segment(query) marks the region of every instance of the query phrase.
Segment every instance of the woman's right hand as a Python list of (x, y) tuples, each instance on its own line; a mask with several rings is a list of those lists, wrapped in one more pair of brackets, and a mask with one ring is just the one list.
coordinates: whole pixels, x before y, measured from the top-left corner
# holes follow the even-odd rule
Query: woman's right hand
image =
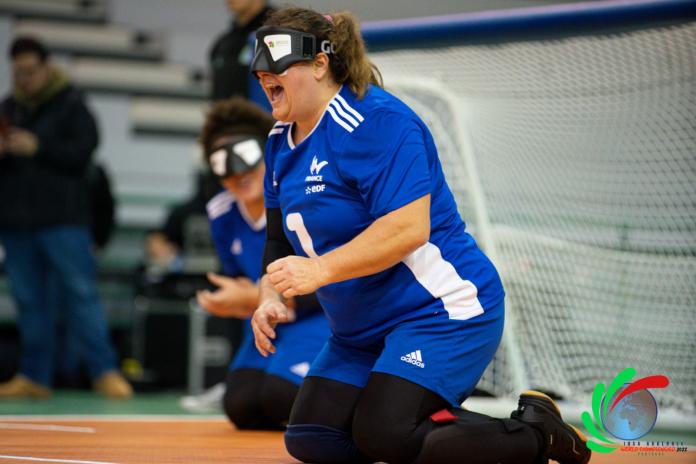
[(257, 349), (262, 356), (266, 357), (270, 354), (275, 353), (276, 349), (272, 342), (276, 337), (275, 327), (280, 323), (287, 323), (295, 320), (295, 312), (278, 299), (272, 298), (263, 301), (254, 313), (251, 322), (252, 329), (255, 339), (255, 344)]

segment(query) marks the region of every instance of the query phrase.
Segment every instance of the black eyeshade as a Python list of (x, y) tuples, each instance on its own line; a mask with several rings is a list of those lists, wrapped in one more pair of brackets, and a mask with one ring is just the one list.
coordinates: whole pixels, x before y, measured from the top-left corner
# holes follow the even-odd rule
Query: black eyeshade
[(314, 56), (314, 38), (310, 36), (302, 36), (302, 51), (303, 57), (307, 57), (310, 58)]

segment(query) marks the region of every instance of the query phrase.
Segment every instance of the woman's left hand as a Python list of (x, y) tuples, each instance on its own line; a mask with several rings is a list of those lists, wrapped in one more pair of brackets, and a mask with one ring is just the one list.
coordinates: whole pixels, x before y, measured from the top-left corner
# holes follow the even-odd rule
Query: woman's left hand
[(274, 299), (269, 299), (262, 302), (253, 315), (251, 321), (251, 325), (255, 340), (256, 347), (260, 354), (265, 357), (276, 352), (276, 349), (272, 341), (276, 339), (275, 327), (280, 323), (284, 323), (293, 322), (296, 317), (295, 312), (279, 301)]
[(286, 298), (312, 293), (320, 287), (329, 283), (327, 278), (325, 269), (322, 265), (321, 258), (307, 258), (296, 256), (289, 256), (276, 260), (267, 266), (267, 275), (269, 280), (273, 285), (276, 291)]

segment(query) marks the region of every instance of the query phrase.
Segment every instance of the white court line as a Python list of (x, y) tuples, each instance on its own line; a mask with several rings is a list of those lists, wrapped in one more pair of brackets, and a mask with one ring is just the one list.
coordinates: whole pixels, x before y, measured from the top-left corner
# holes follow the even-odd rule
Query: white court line
[(65, 426), (46, 424), (26, 424), (14, 423), (0, 423), (0, 429), (26, 430), (49, 431), (63, 432), (82, 433), (94, 433), (97, 431), (93, 428), (89, 427)]
[(0, 455), (0, 459), (17, 460), (40, 462), (72, 463), (81, 464), (116, 464), (114, 463), (99, 461), (70, 460), (64, 459), (59, 459), (41, 458), (25, 456), (18, 456)]
[(165, 414), (157, 415), (120, 415), (116, 414), (110, 415), (86, 415), (0, 415), (0, 419), (6, 420), (30, 422), (35, 421), (55, 422), (70, 421), (70, 422), (79, 421), (99, 422), (104, 421), (110, 422), (115, 421), (161, 422), (166, 421), (197, 422), (208, 422), (227, 421), (226, 417), (221, 414), (209, 415), (196, 415), (192, 414), (180, 415)]

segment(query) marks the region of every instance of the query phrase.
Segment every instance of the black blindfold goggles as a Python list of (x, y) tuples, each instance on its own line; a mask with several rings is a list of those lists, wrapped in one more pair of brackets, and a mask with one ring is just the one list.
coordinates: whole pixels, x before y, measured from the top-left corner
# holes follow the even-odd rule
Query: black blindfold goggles
[(282, 74), (292, 65), (299, 62), (314, 60), (318, 53), (324, 53), (329, 54), (333, 52), (333, 46), (329, 40), (319, 40), (312, 34), (299, 31), (293, 29), (271, 26), (264, 26), (257, 30), (256, 34), (255, 55), (249, 69), (254, 74), (261, 71), (276, 74)]
[(213, 149), (209, 155), (208, 160), (211, 170), (218, 178), (224, 178), (248, 172), (254, 169), (262, 162), (264, 150), (264, 141), (258, 137), (246, 135), (244, 136), (237, 136), (224, 145)]

